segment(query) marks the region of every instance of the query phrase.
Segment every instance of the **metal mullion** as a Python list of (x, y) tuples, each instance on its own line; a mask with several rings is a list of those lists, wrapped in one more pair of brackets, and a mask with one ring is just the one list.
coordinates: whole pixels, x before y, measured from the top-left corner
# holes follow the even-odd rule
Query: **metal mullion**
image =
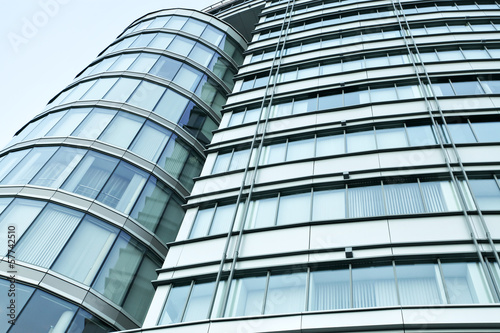
[(274, 217), (273, 222), (273, 226), (276, 226), (277, 224), (277, 219), (279, 212), (279, 208), (281, 196), (281, 192), (278, 192), (278, 195), (276, 205)]
[(270, 277), (270, 271), (267, 271), (266, 284), (264, 292), (262, 306), (261, 311), (261, 315), (265, 313), (265, 309), (267, 300), (267, 296), (269, 287)]
[(309, 309), (309, 305), (308, 307), (309, 302), (310, 284), (311, 279), (310, 278), (310, 267), (307, 267), (306, 277), (305, 294), (305, 298), (304, 303), (305, 301), (304, 307), (303, 309), (307, 312)]
[(381, 179), (380, 183), (381, 187), (382, 197), (384, 207), (384, 211), (385, 215), (388, 215), (388, 211), (387, 202), (385, 194), (383, 181)]
[(348, 186), (349, 185), (345, 184), (345, 214), (345, 218), (349, 218), (349, 207)]
[(468, 123), (472, 133), (473, 133), (473, 135), (476, 141), (476, 143), (479, 143), (480, 142), (476, 134), (470, 121), (470, 119), (467, 119), (467, 123)]
[(417, 182), (421, 196), (421, 199), (423, 204), (424, 210), (426, 213), (430, 213), (430, 209), (428, 208), (426, 202), (425, 203), (425, 198), (421, 185), (420, 180), (421, 179), (417, 178)]
[(211, 218), (209, 226), (207, 231), (207, 235), (204, 236), (210, 235), (210, 232), (212, 228), (214, 220), (216, 213), (216, 211), (218, 207), (218, 202), (217, 202), (214, 207), (213, 213)]
[(400, 292), (397, 275), (396, 265), (394, 259), (392, 262), (394, 278), (395, 280), (396, 292), (398, 303), (398, 305), (402, 306), (403, 305), (401, 299)]
[[(183, 308), (180, 318), (180, 321), (178, 322), (183, 322), (183, 321), (187, 308), (194, 286), (195, 283), (193, 279), (191, 282), (190, 289), (187, 296), (186, 301)], [(173, 288), (173, 284), (172, 287), (170, 288)]]
[(314, 200), (313, 202), (314, 192), (312, 187), (310, 193), (311, 193), (310, 197), (309, 214), (309, 221), (313, 221), (313, 212), (314, 206), (313, 208)]
[(442, 268), (440, 259), (438, 257), (437, 261), (438, 267), (440, 273), (441, 281), (444, 291), (446, 299), (446, 304), (451, 304), (449, 295), (447, 285)]
[(403, 127), (405, 134), (406, 141), (407, 145), (407, 147), (411, 147), (411, 145), (408, 132), (406, 123), (403, 123)]
[(349, 298), (350, 296), (349, 303), (350, 303), (348, 307), (352, 309), (354, 304), (353, 293), (353, 281), (352, 268), (352, 264), (349, 264)]

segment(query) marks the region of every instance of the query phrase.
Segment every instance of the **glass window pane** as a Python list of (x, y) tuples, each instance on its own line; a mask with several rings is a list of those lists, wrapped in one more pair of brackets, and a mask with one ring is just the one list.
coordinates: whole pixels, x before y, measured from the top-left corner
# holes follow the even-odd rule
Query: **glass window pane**
[(168, 80), (172, 80), (178, 71), (182, 63), (176, 60), (174, 60), (164, 56), (162, 56), (156, 63), (153, 67), (149, 72), (150, 74), (158, 76)]
[(370, 92), (371, 102), (390, 101), (397, 100), (397, 96), (395, 87), (390, 87), (386, 88), (382, 88), (374, 89), (370, 90)]
[(38, 137), (43, 137), (62, 117), (66, 112), (56, 112), (58, 113), (53, 113), (47, 116), (40, 122), (36, 128), (31, 131), (23, 140), (27, 140)]
[(291, 313), (304, 311), (305, 299), (305, 294), (307, 274), (305, 273), (291, 273), (293, 274), (279, 275), (271, 275), (267, 292), (265, 308), (264, 314), (270, 314)]
[(119, 56), (112, 56), (114, 57), (107, 58), (101, 61), (92, 69), (91, 74), (94, 74), (103, 72), (107, 71), (110, 66), (113, 65), (116, 60), (118, 60)]
[(189, 156), (189, 149), (176, 135), (172, 135), (158, 162), (158, 163), (163, 169), (177, 179), (180, 175)]
[(168, 29), (180, 30), (184, 24), (185, 24), (188, 19), (187, 17), (179, 16), (172, 16), (170, 20), (168, 21), (164, 27)]
[(245, 229), (250, 229), (263, 227), (274, 226), (275, 224), (275, 220), (277, 204), (277, 197), (272, 198), (251, 201), (250, 205), (249, 210), (245, 224)]
[(455, 143), (475, 143), (476, 141), (475, 137), (474, 136), (468, 123), (458, 123), (456, 124), (449, 124), (448, 128)]
[(73, 319), (72, 324), (67, 332), (70, 333), (83, 333), (87, 332), (98, 333), (105, 333), (114, 330), (99, 319), (99, 318), (87, 312), (80, 308), (77, 313), (76, 317)]
[(215, 52), (207, 47), (202, 45), (202, 44), (197, 43), (189, 55), (189, 58), (198, 63), (206, 67), (207, 66), (209, 65), (213, 57)]
[(412, 265), (396, 265), (396, 271), (399, 293), (401, 301), (401, 305), (433, 305), (445, 303), (445, 297), (443, 287), (442, 288), (439, 267), (435, 264), (414, 264)]
[(292, 102), (287, 102), (289, 103), (282, 103), (274, 105), (273, 106), (271, 110), (271, 117), (277, 117), (284, 116), (292, 114)]
[(488, 289), (486, 280), (484, 274), (479, 265), (479, 263), (444, 263), (441, 265), (443, 273), (448, 298), (450, 304), (483, 304), (492, 302), (491, 295)]
[(484, 94), (484, 92), (479, 83), (480, 82), (474, 81), (470, 81), (472, 82), (453, 82), (453, 86), (457, 95), (473, 95)]
[(93, 288), (116, 304), (121, 305), (132, 281), (142, 258), (142, 250), (130, 236), (122, 232), (116, 241), (103, 266), (100, 270), (96, 280), (93, 284)]
[(77, 109), (72, 109), (66, 113), (66, 115), (48, 132), (46, 136), (69, 136), (74, 130), (88, 114), (92, 109), (90, 108), (75, 108)]
[(211, 174), (221, 173), (222, 172), (226, 172), (228, 169), (232, 154), (233, 153), (228, 153), (224, 154), (218, 154), (212, 170)]
[(372, 150), (376, 149), (375, 137), (373, 130), (365, 131), (352, 133), (348, 133), (346, 137), (347, 141), (347, 152), (351, 153), (361, 151)]
[(184, 64), (180, 69), (174, 78), (174, 82), (186, 89), (193, 92), (198, 85), (201, 79), (202, 75), (200, 72), (194, 69), (189, 66)]
[(152, 48), (161, 49), (163, 50), (167, 48), (175, 36), (175, 35), (163, 33), (158, 33), (155, 38), (151, 41), (148, 47)]
[(9, 174), (4, 178), (0, 184), (25, 184), (29, 182), (33, 177), (45, 164), (48, 161), (58, 148), (56, 147), (39, 147), (31, 150), (25, 158), (17, 164)]
[(279, 204), (277, 222), (278, 225), (290, 224), (310, 221), (311, 203), (311, 193), (309, 192), (297, 194), (284, 196), (280, 196)]
[[(41, 211), (45, 204), (45, 202), (35, 200), (21, 199), (17, 198), (7, 207), (0, 217), (0, 224), (1, 230), (7, 230), (8, 226), (12, 225), (16, 225), (16, 238), (20, 239), (21, 237)], [(6, 254), (8, 247), (7, 236), (7, 232), (2, 232), (0, 235), (0, 254)]]
[(78, 100), (96, 83), (96, 80), (90, 80), (92, 81), (88, 81), (80, 83), (69, 91), (69, 93), (63, 101), (62, 99), (62, 103), (66, 103)]
[(84, 158), (70, 177), (65, 183), (62, 188), (68, 191), (95, 199), (100, 191), (118, 163), (117, 159), (90, 151)]
[(127, 113), (123, 112), (119, 112), (117, 116), (113, 120), (100, 137), (100, 140), (122, 148), (127, 148), (130, 144), (143, 124), (145, 119), (141, 117)]
[(360, 217), (364, 217), (384, 215), (385, 214), (384, 205), (381, 185), (372, 186), (353, 188), (349, 188), (347, 194), (348, 200), (349, 218)]
[(314, 157), (314, 150), (315, 138), (311, 139), (303, 140), (289, 142), (288, 144), (286, 156), (286, 160), (289, 161)]
[(262, 314), (263, 308), (264, 294), (266, 287), (267, 276), (261, 276), (259, 277), (250, 277), (233, 280), (233, 285), (230, 290), (226, 311), (224, 317), (230, 317), (243, 316), (258, 315)]
[(316, 141), (316, 155), (317, 157), (334, 155), (341, 154), (345, 153), (345, 149), (344, 134), (322, 137), (318, 137)]
[(78, 308), (77, 306), (62, 300), (57, 297), (37, 289), (15, 322), (17, 323), (11, 327), (10, 332), (14, 333), (17, 332), (21, 333), (32, 332), (47, 332), (54, 331), (56, 327), (60, 332), (64, 332), (69, 325)]
[(122, 54), (117, 60), (108, 70), (109, 71), (124, 71), (128, 69), (130, 65), (134, 62), (138, 56), (137, 52), (132, 54)]
[(167, 49), (173, 52), (183, 56), (187, 56), (191, 51), (191, 50), (195, 44), (195, 42), (191, 40), (184, 37), (178, 36), (177, 35), (169, 45)]
[(391, 215), (424, 213), (425, 211), (421, 194), (418, 183), (410, 183), (406, 184), (388, 184), (383, 186), (386, 202), (387, 214)]
[(282, 162), (285, 161), (286, 145), (286, 143), (282, 143), (280, 144), (275, 144), (267, 146), (265, 146), (261, 155), (259, 165), (263, 165)]
[(48, 204), (15, 247), (16, 255), (16, 259), (42, 267), (49, 268), (77, 226), (83, 216), (83, 213), (54, 204)]
[[(24, 307), (26, 303), (31, 296), (35, 289), (31, 287), (20, 284), (18, 281), (15, 286), (16, 286), (16, 294), (15, 299), (16, 313), (19, 314)], [(3, 313), (5, 317), (5, 320), (0, 321), (0, 332), (7, 332), (12, 325), (8, 322), (11, 320), (10, 313), (2, 309)], [(8, 295), (11, 283), (10, 281), (0, 278), (0, 295)]]
[(400, 99), (409, 99), (421, 97), (423, 96), (419, 86), (396, 86), (398, 97)]
[(376, 129), (376, 136), (378, 149), (385, 149), (403, 147), (408, 147), (405, 131), (403, 127), (399, 128), (383, 129)]
[(318, 191), (314, 191), (313, 200), (313, 211), (312, 220), (315, 221), (345, 218), (346, 209), (345, 202), (345, 189), (338, 189), (340, 190)]
[(133, 210), (130, 215), (130, 216), (136, 220), (147, 229), (153, 232), (155, 231), (171, 195), (171, 191), (154, 177), (151, 177), (145, 187)]
[(182, 207), (184, 203), (181, 199), (174, 195), (172, 195), (158, 225), (156, 232), (156, 235), (165, 243), (171, 242), (175, 240), (185, 213)]
[(162, 266), (160, 263), (146, 256), (145, 256), (139, 268), (124, 302), (122, 306), (125, 311), (132, 315), (132, 317), (142, 323), (144, 320), (154, 295), (155, 289), (151, 281), (157, 279), (156, 269)]
[(472, 192), (476, 199), (480, 209), (485, 210), (498, 210), (500, 206), (500, 190), (497, 183), (495, 179), (470, 179), (470, 184)]
[(449, 82), (444, 82), (446, 83), (434, 83), (433, 82), (432, 87), (436, 96), (455, 96), (455, 94)]
[(32, 150), (28, 149), (27, 150), (23, 150), (9, 153), (9, 154), (4, 157), (0, 162), (0, 180), (6, 176), (27, 154)]
[(127, 100), (137, 87), (141, 81), (140, 80), (125, 78), (120, 78), (118, 81), (110, 90), (105, 96), (104, 99), (117, 102), (123, 103)]
[(481, 49), (476, 49), (478, 50), (470, 49), (463, 49), (462, 51), (465, 56), (466, 59), (489, 59), (490, 57), (486, 51), (487, 50)]
[(452, 182), (441, 181), (443, 182), (424, 182), (420, 183), (423, 194), (427, 212), (435, 212), (458, 211), (460, 208), (459, 199), (453, 186)]
[(220, 45), (219, 44), (225, 36), (222, 32), (215, 28), (209, 25), (208, 25), (206, 29), (202, 33), (201, 37), (216, 46)]
[(326, 310), (345, 309), (350, 308), (350, 274), (348, 269), (343, 270), (323, 271), (317, 271), (311, 272), (310, 277), (309, 306), (310, 311)]
[(477, 137), (480, 142), (500, 142), (500, 122), (488, 122), (486, 123), (472, 123), (473, 130)]
[(145, 81), (142, 82), (126, 102), (130, 104), (147, 110), (153, 110), (153, 109), (167, 88), (162, 87), (162, 86)]
[(145, 33), (147, 34), (142, 34), (138, 36), (135, 40), (130, 46), (130, 48), (142, 48), (147, 46), (155, 36), (155, 34), (151, 33)]
[(121, 162), (117, 168), (116, 168), (98, 197), (97, 196), (97, 201), (101, 202), (122, 212), (128, 213), (131, 209), (146, 182), (148, 174), (147, 173), (124, 162)]
[(393, 266), (383, 266), (379, 267), (355, 268), (352, 270), (353, 290), (353, 308), (359, 308), (389, 306), (399, 305), (398, 304)]
[(191, 287), (190, 284), (186, 286), (176, 286), (171, 288), (160, 319), (158, 323), (160, 325), (175, 323), (177, 323), (181, 321), (183, 313)]
[(151, 161), (156, 162), (163, 150), (171, 134), (171, 132), (160, 126), (148, 120), (142, 128), (132, 144), (130, 150), (143, 157)]
[(74, 136), (94, 140), (99, 137), (102, 132), (106, 127), (114, 116), (116, 115), (116, 111), (112, 110), (102, 109), (95, 108), (85, 119), (71, 135)]
[(135, 61), (130, 67), (128, 70), (143, 73), (147, 73), (152, 67), (158, 59), (160, 55), (152, 54), (142, 53)]
[(232, 205), (218, 206), (216, 209), (215, 213), (209, 233), (209, 235), (219, 234), (228, 232), (235, 212), (235, 206), (233, 203)]
[(307, 99), (303, 100), (294, 100), (293, 107), (293, 114), (297, 114), (309, 112), (317, 110), (317, 97)]
[(189, 238), (191, 239), (193, 238), (202, 237), (208, 235), (208, 232), (211, 226), (212, 221), (215, 209), (215, 208), (202, 209), (198, 210)]
[(440, 51), (439, 50), (438, 55), (441, 61), (454, 60), (461, 60), (464, 58), (460, 50), (453, 50), (451, 51)]
[(190, 18), (185, 24), (182, 28), (182, 30), (195, 35), (199, 37), (207, 25), (206, 24), (192, 18)]
[(95, 100), (102, 99), (103, 97), (116, 82), (119, 79), (115, 78), (101, 78), (103, 79), (99, 79), (81, 99), (82, 100)]
[(30, 183), (34, 185), (58, 188), (70, 174), (83, 157), (86, 151), (81, 149), (61, 147), (41, 170), (37, 174)]
[(57, 259), (51, 269), (55, 271), (87, 285), (92, 282), (97, 272), (109, 251), (118, 233), (118, 229), (87, 215), (78, 227), (61, 254)]
[(179, 119), (185, 110), (189, 100), (185, 97), (171, 90), (167, 90), (158, 103), (154, 109), (154, 112), (167, 119), (175, 123), (179, 122)]
[(430, 125), (426, 125), (422, 126), (414, 126), (406, 128), (410, 143), (410, 146), (415, 146), (434, 145), (437, 143), (435, 135)]
[(211, 282), (207, 283), (197, 283), (194, 285), (190, 295), (182, 321), (185, 322), (206, 319), (208, 315), (208, 308), (210, 304), (214, 290), (215, 282)]
[(232, 170), (241, 169), (245, 168), (248, 162), (250, 150), (246, 149), (248, 150), (235, 151), (232, 157), (231, 162), (229, 166), (229, 170)]

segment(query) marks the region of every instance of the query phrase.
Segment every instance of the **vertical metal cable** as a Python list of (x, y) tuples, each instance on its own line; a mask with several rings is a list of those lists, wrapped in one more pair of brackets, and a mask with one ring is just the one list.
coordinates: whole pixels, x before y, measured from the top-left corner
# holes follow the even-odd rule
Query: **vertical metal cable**
[[(439, 145), (441, 149), (451, 179), (459, 196), (462, 207), (462, 212), (466, 220), (468, 229), (476, 250), (476, 252), (486, 274), (487, 271), (486, 265), (473, 228), (473, 224), (470, 216), (467, 211), (467, 202), (462, 188), (459, 184), (452, 168), (448, 152), (444, 145), (444, 140), (435, 119), (433, 112), (438, 111), (439, 117), (443, 124), (450, 141), (456, 159), (469, 189), (471, 189), (470, 182), (453, 139), (438, 99), (433, 88), (431, 80), (421, 56), (402, 6), (400, 0), (397, 0), (399, 8), (396, 8), (395, 0), (391, 0), (405, 44), (407, 50), (411, 60), (420, 86), (424, 94), (424, 98), (431, 121), (437, 135)], [(483, 227), (493, 252), (498, 263), (500, 264), (500, 259), (497, 252), (481, 211), (478, 205), (474, 194), (470, 190), (472, 198), (477, 210)], [(411, 49), (406, 36), (406, 31), (408, 31), (411, 42), (423, 71), (424, 77), (429, 88), (432, 96), (429, 96), (435, 101), (435, 109), (428, 99), (426, 87), (422, 81), (420, 70), (417, 66), (415, 56)], [(499, 300), (500, 289), (496, 282), (492, 277), (488, 275), (488, 283), (492, 289), (496, 291), (495, 300)], [(406, 29), (402, 27), (404, 22)], [(399, 11), (401, 12), (402, 20), (400, 16)]]
[[(244, 225), (248, 210), (255, 182), (258, 166), (269, 119), (269, 113), (273, 100), (277, 79), (273, 80), (269, 98), (268, 107), (265, 108), (267, 98), (273, 72), (276, 65), (276, 79), (280, 68), (293, 11), (295, 0), (288, 0), (284, 18), (281, 27), (280, 37), (276, 46), (269, 72), (269, 78), (265, 88), (264, 95), (262, 99), (260, 114), (255, 127), (255, 131), (251, 143), (249, 156), (244, 171), (243, 176), (236, 202), (235, 208), (227, 235), (222, 257), (219, 266), (219, 270), (216, 278), (214, 290), (208, 311), (207, 317), (209, 318), (214, 305), (219, 283), (221, 279), (224, 265), (227, 258), (227, 253), (231, 239), (232, 234), (238, 213), (239, 206), (242, 201), (244, 190), (246, 186), (246, 181), (249, 171), (252, 159), (253, 151), (258, 140), (260, 124), (261, 124), (263, 112), (265, 112), (264, 123), (260, 137), (259, 145), (256, 151), (255, 165), (247, 197), (245, 201), (243, 214), (241, 215), (242, 223), (239, 231), (231, 265), (230, 274), (228, 278), (228, 284), (221, 299), (222, 305), (220, 313), (224, 314), (232, 279), (234, 275), (235, 266), (241, 242)], [(277, 65), (276, 64), (278, 50), (279, 52), (279, 57)], [(286, 30), (283, 36), (284, 27)]]

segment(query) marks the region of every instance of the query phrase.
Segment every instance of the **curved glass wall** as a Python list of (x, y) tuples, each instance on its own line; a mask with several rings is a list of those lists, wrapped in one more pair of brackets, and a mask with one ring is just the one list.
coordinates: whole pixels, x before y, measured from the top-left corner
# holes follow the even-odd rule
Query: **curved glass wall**
[[(63, 147), (36, 147), (7, 154), (0, 162), (0, 185), (16, 185), (29, 184), (39, 186), (62, 189), (100, 202), (125, 214), (130, 214), (135, 217), (138, 222), (152, 232), (163, 230), (157, 234), (165, 243), (174, 240), (180, 223), (184, 214), (181, 208), (183, 200), (175, 194), (156, 178), (124, 161), (99, 153), (82, 149)], [(154, 205), (147, 204), (150, 200), (154, 201)], [(188, 171), (183, 177), (189, 177)], [(142, 214), (145, 210), (147, 215)]]
[(204, 157), (197, 153), (184, 141), (171, 131), (153, 122), (142, 117), (125, 112), (98, 107), (94, 108), (75, 108), (52, 113), (29, 124), (10, 144), (11, 145), (19, 141), (26, 141), (34, 138), (45, 137), (63, 137), (70, 136), (93, 140), (99, 140), (130, 151), (156, 164), (182, 183), (189, 191), (193, 185), (193, 178), (200, 174)]
[[(113, 328), (103, 322), (97, 317), (73, 304), (58, 298), (46, 292), (16, 281), (15, 285), (16, 309), (17, 317), (15, 325), (10, 325), (7, 320), (0, 321), (0, 331), (8, 333), (20, 333), (41, 331), (68, 332), (86, 332), (103, 333), (113, 331)], [(12, 289), (11, 281), (0, 279), (0, 292), (4, 295), (9, 295), (9, 289)]]
[[(127, 233), (94, 217), (64, 206), (42, 201), (18, 198), (14, 199), (1, 198), (10, 202), (0, 215), (0, 226), (6, 230), (8, 225), (16, 225), (16, 244), (13, 249), (17, 262), (25, 262), (39, 267), (48, 268), (69, 278), (89, 286), (114, 303), (120, 306), (139, 321), (143, 320), (155, 290), (149, 282), (157, 277), (154, 268), (161, 265), (160, 258), (134, 239)], [(6, 239), (2, 239), (0, 243), (7, 250)]]

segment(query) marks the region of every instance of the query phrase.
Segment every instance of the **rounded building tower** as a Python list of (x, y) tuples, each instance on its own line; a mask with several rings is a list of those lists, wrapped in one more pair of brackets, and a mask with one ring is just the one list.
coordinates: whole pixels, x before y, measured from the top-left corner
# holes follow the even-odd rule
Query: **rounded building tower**
[(9, 145), (0, 154), (0, 246), (1, 250), (0, 287), (2, 302), (0, 332), (106, 332), (141, 327), (154, 294), (153, 281), (168, 251), (166, 243), (175, 240), (184, 214), (183, 205), (193, 186), (193, 178), (199, 176), (205, 159), (204, 151), (221, 119), (221, 108), (233, 86), (233, 77), (241, 63), (245, 41), (234, 29), (210, 15), (190, 10), (163, 10), (144, 16), (135, 22), (64, 90), (51, 100), (45, 110), (19, 131)]
[(143, 328), (132, 332), (315, 332), (497, 332), (500, 328), (500, 275), (498, 250), (500, 246), (500, 75), (500, 34), (499, 5), (492, 1), (375, 1), (257, 0), (253, 1), (225, 1), (206, 10), (233, 25), (251, 39), (223, 112), (222, 123), (208, 146), (206, 162), (188, 200), (186, 214), (175, 242), (170, 243), (166, 260), (155, 283), (156, 292)]

